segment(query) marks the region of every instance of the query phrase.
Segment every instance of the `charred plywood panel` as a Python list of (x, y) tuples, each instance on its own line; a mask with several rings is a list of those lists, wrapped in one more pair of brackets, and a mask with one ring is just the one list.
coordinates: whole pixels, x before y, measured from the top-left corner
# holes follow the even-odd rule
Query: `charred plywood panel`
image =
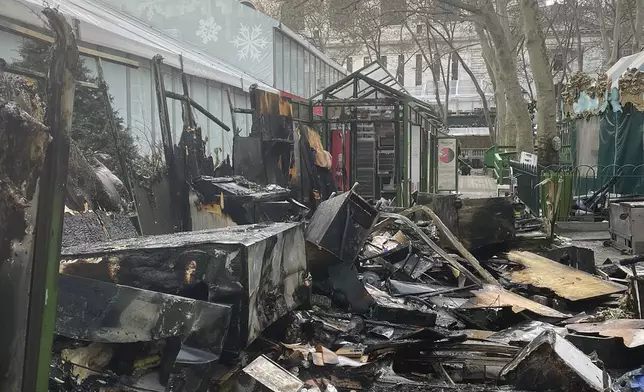
[(216, 355), (221, 353), (229, 323), (231, 314), (230, 306), (202, 301), (105, 282), (68, 275), (60, 275), (57, 307), (56, 334), (70, 338), (80, 340), (105, 343), (126, 343), (152, 341), (177, 336), (187, 345), (207, 350)]
[(639, 347), (644, 345), (644, 320), (640, 319), (617, 319), (594, 323), (584, 323), (567, 325), (566, 328), (571, 331), (581, 334), (596, 334), (605, 337), (617, 337), (622, 338), (626, 347), (631, 348)]
[(607, 280), (603, 280), (590, 274), (567, 266), (530, 252), (512, 251), (507, 254), (507, 259), (520, 265), (524, 268), (507, 273), (513, 283), (530, 285), (536, 287), (550, 289), (558, 296), (571, 301), (590, 299), (626, 291), (627, 287)]
[(64, 274), (86, 277), (154, 291), (231, 305), (233, 313), (226, 347), (233, 351), (240, 350), (255, 339), (261, 331), (278, 319), (308, 300), (306, 255), (302, 225), (294, 223), (273, 223), (231, 227), (222, 229), (138, 238), (63, 249), (60, 272)]
[(133, 184), (139, 219), (141, 226), (141, 232), (145, 235), (154, 235), (169, 234), (175, 232), (175, 223), (171, 218), (173, 215), (170, 188), (170, 182), (166, 173), (156, 180), (136, 181)]

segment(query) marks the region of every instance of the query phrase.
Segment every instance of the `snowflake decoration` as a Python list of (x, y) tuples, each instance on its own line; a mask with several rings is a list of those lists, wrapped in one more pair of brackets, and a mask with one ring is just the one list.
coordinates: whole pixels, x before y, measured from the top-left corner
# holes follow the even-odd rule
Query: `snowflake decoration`
[(239, 60), (243, 60), (250, 59), (259, 63), (263, 51), (269, 43), (269, 42), (264, 36), (261, 26), (256, 25), (251, 28), (240, 22), (240, 28), (238, 34), (231, 42), (238, 50), (238, 56)]
[(196, 30), (196, 35), (201, 38), (203, 43), (206, 44), (211, 41), (215, 42), (219, 40), (218, 33), (222, 30), (222, 26), (218, 25), (215, 20), (212, 16), (206, 19), (201, 19), (199, 22), (199, 27), (197, 31)]

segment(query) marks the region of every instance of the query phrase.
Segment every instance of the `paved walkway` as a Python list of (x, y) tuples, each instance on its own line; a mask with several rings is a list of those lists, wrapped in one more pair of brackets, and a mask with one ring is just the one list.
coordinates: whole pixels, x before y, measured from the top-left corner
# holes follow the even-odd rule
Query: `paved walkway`
[(458, 182), (459, 180), (459, 192), (466, 198), (484, 198), (497, 197), (498, 195), (497, 184), (495, 180), (489, 176), (473, 174), (472, 175), (466, 176), (459, 175)]

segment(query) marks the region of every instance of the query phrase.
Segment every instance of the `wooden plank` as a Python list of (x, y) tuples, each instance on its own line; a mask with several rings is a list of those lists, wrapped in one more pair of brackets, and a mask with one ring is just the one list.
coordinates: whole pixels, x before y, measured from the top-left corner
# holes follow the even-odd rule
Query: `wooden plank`
[(556, 310), (523, 297), (508, 291), (498, 286), (490, 285), (484, 285), (482, 289), (471, 292), (476, 296), (461, 306), (464, 309), (491, 308), (502, 308), (511, 307), (514, 312), (518, 313), (524, 310), (528, 310), (534, 313), (545, 317), (558, 318), (564, 318), (571, 317), (571, 315), (562, 313)]
[[(10, 64), (6, 64), (3, 59), (0, 59), (0, 64), (2, 64), (2, 69), (6, 72), (35, 79), (44, 80), (46, 79), (46, 74), (36, 71), (31, 70), (18, 66)], [(94, 89), (98, 90), (99, 86), (94, 83), (76, 80), (75, 83), (77, 85), (86, 88)]]
[[(53, 37), (11, 22), (0, 17), (0, 30), (10, 33), (17, 34), (29, 38), (31, 38), (50, 43), (55, 42)], [(100, 58), (108, 61), (135, 68), (139, 68), (140, 66), (139, 62), (119, 56), (109, 54), (83, 46), (79, 46), (78, 49), (79, 53), (96, 58)]]
[(450, 241), (452, 246), (462, 255), (486, 282), (495, 285), (499, 285), (498, 281), (486, 270), (481, 265), (478, 261), (462, 244), (451, 231), (436, 214), (430, 208), (420, 205), (422, 206), (415, 206), (405, 211), (405, 216), (417, 212), (423, 212), (429, 216), (442, 234)]
[(506, 273), (513, 283), (530, 285), (536, 287), (550, 289), (558, 296), (571, 301), (590, 299), (626, 291), (627, 287), (610, 281), (604, 280), (582, 271), (570, 267), (530, 252), (518, 251), (512, 251), (506, 254), (506, 258), (525, 267), (524, 269)]
[(598, 334), (604, 337), (617, 337), (622, 338), (626, 347), (631, 348), (639, 347), (644, 345), (644, 320), (640, 319), (616, 319), (595, 323), (587, 323), (571, 324), (566, 326), (567, 329), (576, 333), (585, 334)]

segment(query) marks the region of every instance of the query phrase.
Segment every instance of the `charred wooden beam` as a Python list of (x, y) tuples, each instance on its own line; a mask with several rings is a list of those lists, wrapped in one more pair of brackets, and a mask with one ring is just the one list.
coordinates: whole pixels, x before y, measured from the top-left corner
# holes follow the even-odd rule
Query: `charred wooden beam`
[(231, 115), (231, 119), (233, 127), (233, 132), (236, 137), (241, 132), (241, 130), (237, 128), (235, 116), (234, 106), (233, 106), (230, 94), (230, 90), (226, 89), (227, 98)]
[(25, 370), (21, 391), (47, 391), (56, 312), (57, 290), (57, 278), (62, 237), (63, 217), (65, 198), (65, 185), (68, 169), (75, 85), (74, 74), (78, 64), (79, 54), (72, 28), (61, 13), (54, 9), (46, 8), (43, 12), (56, 36), (48, 78), (48, 93), (45, 123), (50, 129), (52, 140), (48, 147), (39, 184), (38, 210), (35, 225), (33, 257), (33, 271), (31, 277), (31, 282), (24, 365)]
[(190, 227), (187, 223), (185, 215), (183, 212), (181, 195), (182, 183), (179, 177), (174, 151), (167, 99), (163, 76), (161, 71), (162, 59), (161, 55), (156, 55), (152, 60), (152, 68), (154, 77), (159, 115), (160, 126), (164, 151), (165, 162), (168, 168), (170, 187), (170, 197), (173, 208), (174, 215), (172, 218), (174, 230), (178, 232), (184, 231)]
[[(191, 106), (193, 107), (203, 114), (209, 119), (214, 122), (226, 131), (229, 132), (231, 128), (229, 127), (219, 119), (198, 103), (192, 99), (188, 98)], [(164, 91), (167, 98), (183, 101), (187, 98), (182, 95), (169, 91)]]
[[(43, 73), (37, 71), (29, 70), (29, 69), (11, 64), (7, 64), (4, 59), (0, 59), (0, 72), (6, 72), (35, 79), (43, 80), (43, 81), (47, 79), (47, 75)], [(99, 86), (97, 84), (83, 81), (76, 81), (77, 88), (78, 86), (91, 89), (99, 89)]]
[[(197, 126), (196, 120), (192, 111), (190, 102), (191, 100), (189, 92), (189, 88), (187, 76), (184, 70), (183, 56), (179, 55), (181, 71), (181, 76), (183, 92), (182, 109), (183, 107), (183, 119), (184, 127), (196, 128)], [(198, 136), (201, 138), (200, 131)]]
[(254, 114), (254, 110), (253, 109), (239, 108), (235, 108), (234, 111), (234, 113), (247, 114), (253, 115)]

